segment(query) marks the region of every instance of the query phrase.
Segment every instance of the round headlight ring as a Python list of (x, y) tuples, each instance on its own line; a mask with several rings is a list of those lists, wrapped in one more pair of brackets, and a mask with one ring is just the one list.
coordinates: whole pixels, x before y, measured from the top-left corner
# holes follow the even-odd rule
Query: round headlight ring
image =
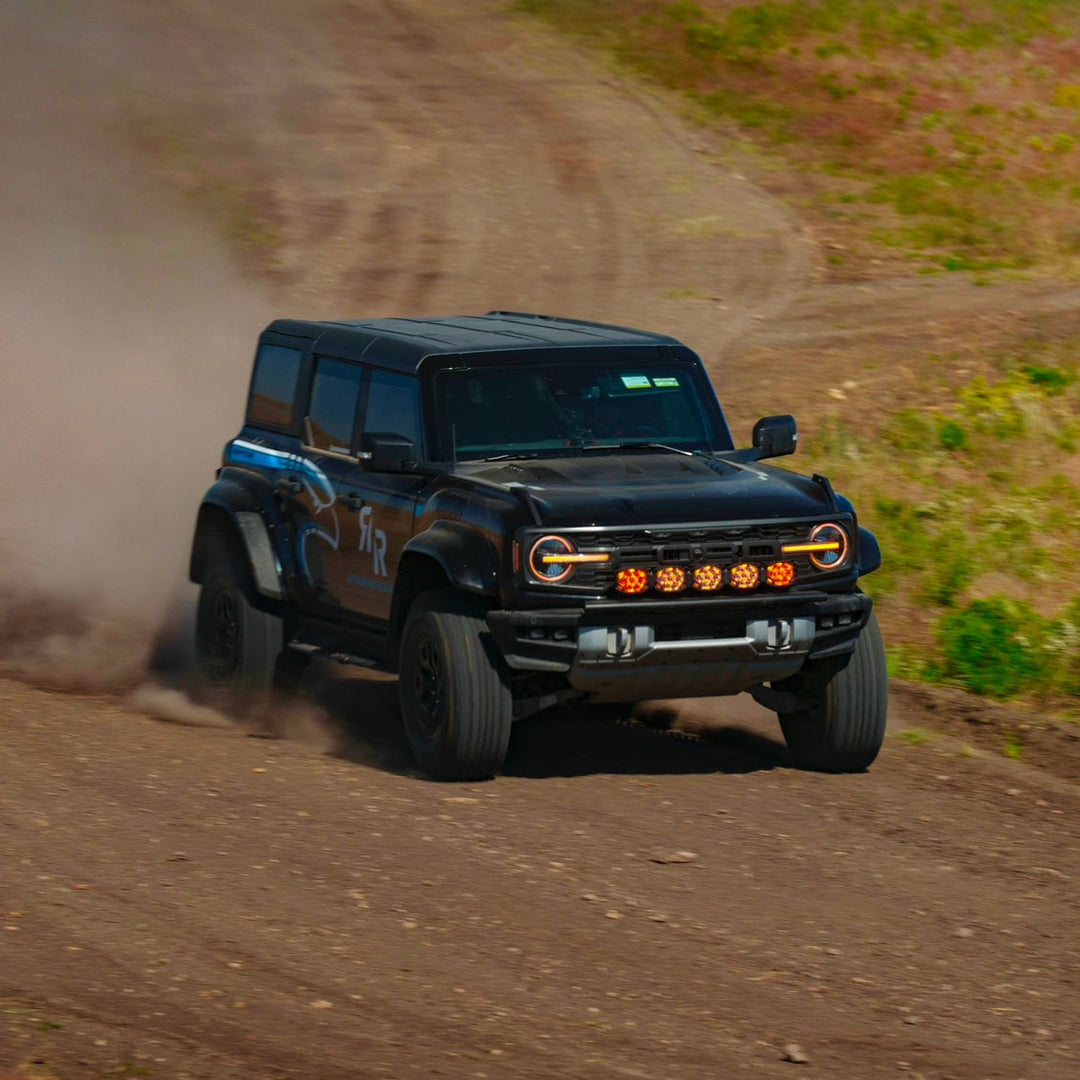
[(544, 584), (557, 584), (565, 581), (574, 573), (575, 563), (544, 562), (544, 555), (559, 556), (576, 554), (576, 547), (572, 542), (564, 537), (552, 534), (541, 537), (534, 542), (529, 551), (528, 566), (531, 575), (538, 581)]
[(825, 571), (838, 570), (846, 561), (849, 554), (849, 541), (847, 533), (840, 525), (831, 522), (818, 525), (810, 532), (810, 543), (836, 543), (840, 545), (834, 550), (815, 552), (810, 552), (810, 560), (816, 568)]

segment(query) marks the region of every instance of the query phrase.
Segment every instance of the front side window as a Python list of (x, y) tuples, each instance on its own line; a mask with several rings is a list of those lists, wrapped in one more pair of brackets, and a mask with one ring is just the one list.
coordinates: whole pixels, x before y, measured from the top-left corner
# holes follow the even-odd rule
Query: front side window
[(410, 440), (419, 448), (421, 444), (419, 385), (414, 377), (377, 369), (373, 369), (371, 375), (364, 424), (365, 432), (399, 435)]
[(622, 362), (606, 359), (510, 366), (495, 365), (438, 372), (435, 381), (442, 438), (452, 457), (463, 460), (483, 458), (505, 453), (523, 453), (541, 456), (636, 443), (661, 443), (690, 451), (724, 449), (705, 403), (707, 392), (699, 372), (689, 364), (663, 360)]
[(353, 436), (364, 368), (355, 364), (324, 358), (316, 358), (308, 420), (308, 438), (314, 447), (334, 453), (349, 454), (353, 452)]
[(302, 356), (301, 350), (277, 345), (265, 344), (260, 347), (256, 359), (251, 388), (248, 412), (248, 421), (253, 424), (275, 427), (290, 427), (292, 422), (295, 393)]

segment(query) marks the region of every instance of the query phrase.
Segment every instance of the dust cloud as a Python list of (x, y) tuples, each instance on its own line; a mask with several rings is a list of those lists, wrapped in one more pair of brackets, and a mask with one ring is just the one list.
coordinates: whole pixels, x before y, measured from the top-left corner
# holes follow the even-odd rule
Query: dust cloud
[(236, 430), (255, 332), (271, 317), (268, 299), (244, 280), (208, 224), (148, 176), (124, 134), (124, 107), (153, 68), (155, 55), (114, 18), (124, 5), (82, 0), (14, 0), (0, 7), (0, 338), (3, 465), (0, 469), (0, 668), (50, 685), (83, 688), (135, 687), (141, 679), (147, 656), (167, 611), (184, 593), (186, 561), (198, 498), (212, 478), (224, 442)]

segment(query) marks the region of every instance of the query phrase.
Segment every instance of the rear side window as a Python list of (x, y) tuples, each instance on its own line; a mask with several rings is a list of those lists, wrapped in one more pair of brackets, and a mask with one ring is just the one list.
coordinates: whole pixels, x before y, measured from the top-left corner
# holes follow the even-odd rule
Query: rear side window
[(353, 436), (363, 372), (359, 365), (319, 357), (316, 361), (308, 419), (310, 424), (309, 437), (314, 447), (336, 453), (351, 454), (353, 450)]
[(419, 386), (417, 379), (405, 375), (374, 369), (371, 374), (364, 426), (366, 432), (398, 435), (409, 439), (419, 448), (421, 444), (420, 421)]
[(252, 382), (248, 413), (249, 423), (288, 428), (292, 423), (295, 392), (302, 356), (300, 350), (277, 345), (265, 344), (258, 350)]

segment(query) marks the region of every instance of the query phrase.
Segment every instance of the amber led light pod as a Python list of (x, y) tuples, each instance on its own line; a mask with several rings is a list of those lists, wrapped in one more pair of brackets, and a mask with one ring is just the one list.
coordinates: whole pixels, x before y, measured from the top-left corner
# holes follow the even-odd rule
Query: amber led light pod
[(777, 562), (769, 565), (766, 571), (766, 580), (770, 586), (781, 588), (790, 586), (795, 578), (795, 566), (789, 562)]
[(730, 584), (736, 589), (752, 589), (758, 585), (760, 578), (760, 570), (755, 564), (743, 563), (732, 567), (730, 571)]
[(722, 587), (723, 581), (723, 571), (721, 567), (713, 565), (705, 565), (695, 568), (693, 575), (693, 584), (695, 589), (705, 592), (715, 591)]
[(655, 585), (660, 592), (672, 593), (681, 591), (686, 587), (687, 575), (683, 568), (676, 566), (667, 566), (660, 569), (656, 574)]
[(634, 595), (642, 593), (649, 587), (649, 576), (646, 571), (636, 568), (626, 568), (618, 571), (616, 578), (616, 590), (627, 595)]

